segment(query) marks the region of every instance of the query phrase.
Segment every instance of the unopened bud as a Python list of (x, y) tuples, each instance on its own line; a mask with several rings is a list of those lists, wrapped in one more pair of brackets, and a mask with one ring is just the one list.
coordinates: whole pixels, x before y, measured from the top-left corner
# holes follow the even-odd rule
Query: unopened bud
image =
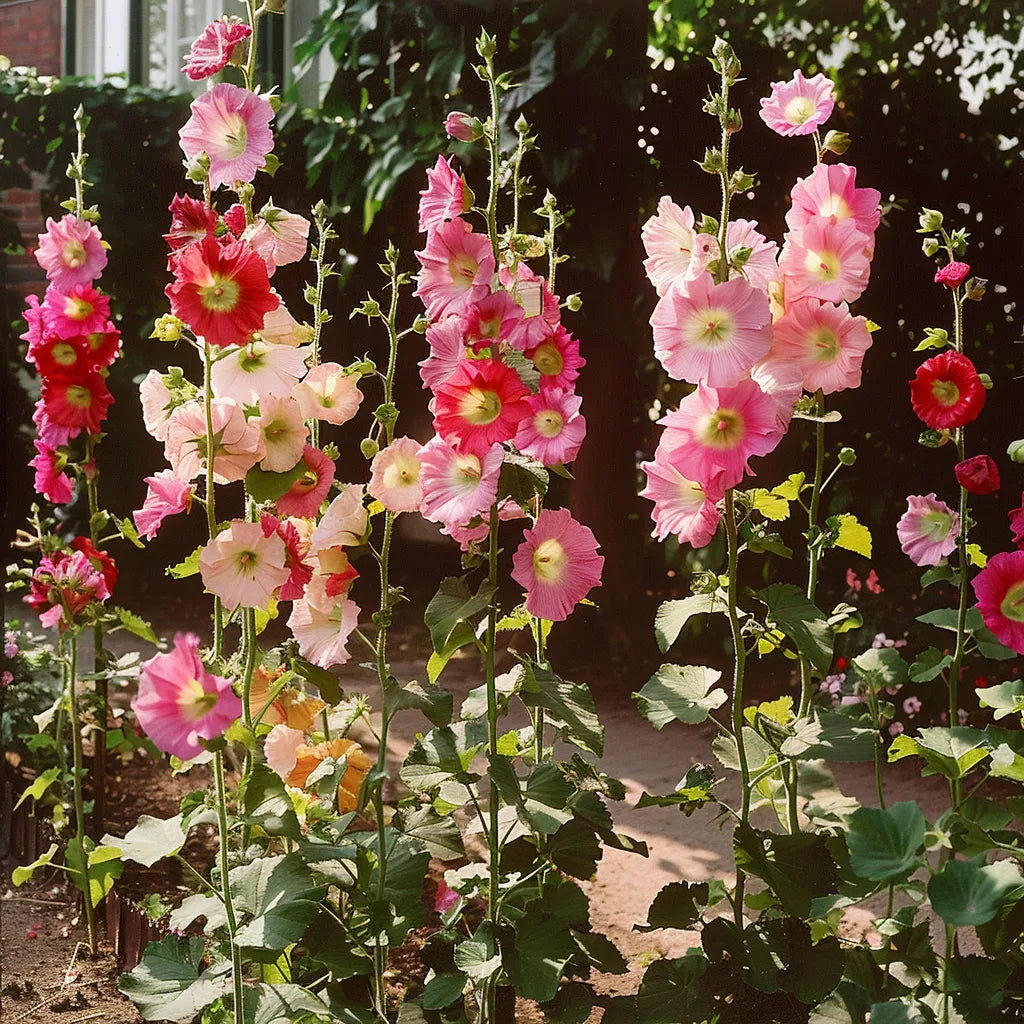
[(922, 243), (922, 249), (926, 257), (932, 257), (938, 252), (940, 247), (938, 239), (934, 237), (926, 237)]
[(480, 35), (475, 41), (476, 51), (482, 59), (487, 60), (493, 58), (496, 52), (496, 40), (486, 30), (482, 29)]
[(162, 341), (173, 342), (179, 340), (186, 325), (179, 318), (171, 314), (165, 314), (156, 319), (153, 331), (149, 337), (158, 339)]
[(943, 223), (943, 216), (939, 211), (926, 208), (923, 208), (919, 215), (919, 223), (921, 232), (933, 232), (939, 230)]
[(840, 463), (844, 466), (852, 466), (855, 464), (857, 457), (855, 450), (849, 447), (843, 447), (840, 451), (838, 457)]
[(362, 440), (360, 444), (360, 450), (365, 459), (370, 460), (374, 458), (379, 451), (379, 445), (374, 439), (367, 437)]
[(581, 309), (583, 304), (581, 296), (577, 292), (569, 295), (566, 301), (566, 305), (569, 310), (573, 312), (577, 312)]
[(444, 130), (449, 137), (467, 143), (475, 142), (483, 137), (483, 126), (480, 119), (465, 112), (455, 111), (448, 114), (444, 123)]
[(1013, 463), (1024, 464), (1024, 438), (1011, 442), (1007, 449), (1007, 454)]
[(823, 144), (823, 149), (838, 155), (844, 155), (851, 145), (851, 138), (847, 133), (838, 131), (830, 130), (826, 135)]
[(724, 123), (725, 131), (729, 134), (733, 134), (741, 130), (743, 126), (742, 114), (739, 110), (729, 109), (727, 112)]
[(210, 160), (208, 155), (204, 152), (200, 152), (191, 160), (183, 162), (186, 169), (186, 177), (191, 181), (201, 184), (205, 183), (209, 179)]
[(394, 403), (383, 403), (375, 410), (374, 415), (378, 422), (385, 426), (393, 425), (397, 421), (399, 413), (397, 407)]
[(417, 316), (412, 325), (413, 331), (418, 334), (424, 334), (430, 325), (431, 321), (428, 317), (421, 315)]

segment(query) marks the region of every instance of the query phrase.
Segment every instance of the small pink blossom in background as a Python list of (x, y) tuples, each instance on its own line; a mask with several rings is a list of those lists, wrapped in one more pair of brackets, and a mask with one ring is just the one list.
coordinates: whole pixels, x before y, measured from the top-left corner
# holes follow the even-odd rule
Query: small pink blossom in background
[(444, 879), (440, 879), (437, 884), (434, 899), (434, 909), (436, 913), (444, 915), (456, 906), (461, 898), (459, 893), (450, 887)]
[(545, 466), (564, 465), (573, 462), (577, 456), (586, 435), (586, 421), (579, 411), (583, 399), (559, 388), (547, 388), (542, 386), (539, 394), (528, 396), (526, 401), (530, 411), (520, 422), (514, 440), (516, 448), (521, 452), (535, 458)]
[(966, 279), (970, 272), (970, 267), (967, 263), (953, 261), (938, 270), (934, 277), (934, 282), (942, 284), (950, 288), (954, 288), (960, 285)]
[(799, 69), (789, 82), (773, 82), (770, 96), (760, 99), (760, 116), (769, 128), (783, 136), (796, 136), (810, 134), (827, 121), (833, 110), (835, 101), (834, 83), (821, 73), (807, 80)]
[(1021, 507), (1010, 511), (1008, 514), (1013, 543), (1019, 549), (1024, 548), (1024, 493), (1022, 493), (1021, 500)]
[(268, 100), (240, 87), (222, 81), (191, 103), (191, 118), (179, 130), (180, 148), (191, 162), (203, 151), (210, 159), (210, 188), (215, 189), (222, 185), (234, 186), (238, 182), (251, 182), (258, 170), (265, 166), (267, 155), (274, 149), (274, 139), (269, 125), (275, 114)]
[(344, 368), (339, 363), (327, 362), (313, 367), (300, 382), (293, 387), (292, 395), (297, 401), (304, 417), (308, 419), (318, 419), (340, 426), (355, 416), (363, 397), (358, 387), (358, 374), (345, 374)]
[(452, 315), (428, 326), (425, 337), (430, 347), (430, 355), (418, 364), (424, 388), (436, 389), (440, 385), (450, 379), (466, 357), (466, 348), (463, 337), (461, 316)]
[(4, 646), (4, 655), (8, 658), (13, 658), (17, 656), (19, 652), (18, 642), (18, 634), (12, 630), (5, 631)]
[(482, 125), (479, 119), (467, 113), (456, 111), (448, 113), (444, 123), (444, 130), (449, 137), (460, 141), (469, 143), (474, 142), (481, 138), (483, 133)]
[(1024, 551), (1002, 552), (990, 558), (985, 567), (971, 581), (977, 600), (977, 606), (986, 625), (1001, 643), (1024, 655)]
[(960, 529), (960, 514), (938, 499), (933, 492), (925, 496), (908, 496), (908, 511), (902, 516), (897, 526), (897, 533), (902, 549), (917, 566), (939, 565), (955, 548)]
[(66, 459), (38, 438), (33, 441), (37, 454), (28, 465), (35, 469), (34, 490), (53, 504), (60, 505), (69, 503), (74, 495), (74, 484), (64, 471)]
[(287, 624), (298, 642), (301, 656), (324, 669), (347, 662), (350, 657), (346, 642), (357, 625), (360, 607), (347, 597), (331, 598), (325, 592), (326, 581), (324, 576), (315, 575), (310, 582), (302, 599), (295, 601)]
[(821, 164), (817, 165), (809, 176), (798, 180), (792, 191), (790, 208), (786, 215), (786, 223), (790, 229), (802, 228), (814, 217), (830, 218), (836, 222), (850, 219), (865, 238), (869, 254), (873, 253), (875, 232), (880, 222), (880, 192), (872, 188), (856, 188), (857, 169), (845, 164)]
[(659, 201), (657, 213), (644, 224), (640, 234), (647, 254), (644, 265), (648, 278), (660, 297), (665, 295), (672, 284), (690, 278), (691, 259), (697, 243), (694, 216), (689, 206), (681, 208), (668, 196), (663, 196)]
[(245, 231), (243, 238), (264, 261), (270, 276), (279, 267), (302, 260), (306, 253), (310, 223), (306, 218), (274, 206), (269, 202), (261, 211), (255, 223)]
[(664, 448), (658, 448), (654, 461), (641, 463), (641, 468), (647, 478), (647, 485), (640, 495), (655, 503), (651, 515), (655, 528), (651, 535), (662, 542), (671, 533), (682, 543), (688, 543), (697, 549), (710, 543), (716, 533), (721, 518), (715, 504), (722, 494), (709, 495), (700, 484), (686, 478), (674, 465), (670, 454)]
[(371, 478), (367, 488), (368, 492), (389, 510), (394, 513), (418, 511), (423, 496), (423, 488), (420, 476), (419, 442), (409, 437), (398, 437), (375, 455), (371, 464)]
[(460, 216), (472, 207), (474, 198), (473, 194), (462, 175), (457, 175), (451, 166), (452, 157), (445, 158), (439, 154), (435, 167), (427, 169), (427, 188), (420, 192), (418, 231), (423, 232), (432, 231), (444, 223)]
[(507, 291), (499, 290), (472, 304), (461, 314), (460, 323), (463, 344), (478, 352), (486, 348), (490, 348), (492, 356), (497, 354), (497, 346), (502, 340), (518, 350), (523, 350), (525, 343), (525, 333), (523, 329), (524, 311)]
[(34, 255), (54, 287), (60, 291), (67, 291), (75, 285), (89, 285), (100, 276), (108, 261), (107, 253), (102, 243), (100, 232), (95, 225), (69, 213), (57, 221), (47, 217), (45, 233), (38, 235), (39, 243)]
[(1000, 486), (1000, 477), (998, 467), (994, 460), (986, 454), (981, 454), (959, 462), (954, 468), (955, 476), (959, 485), (971, 494), (980, 495), (992, 493), (998, 490)]
[(335, 475), (335, 463), (320, 449), (306, 444), (302, 453), (302, 458), (306, 465), (306, 473), (294, 482), (288, 492), (276, 499), (275, 503), (278, 511), (282, 516), (314, 517), (328, 494)]
[(902, 704), (903, 712), (909, 717), (914, 717), (922, 709), (922, 704), (919, 698), (914, 695), (905, 699)]
[(133, 513), (133, 518), (140, 535), (150, 540), (155, 537), (164, 519), (169, 516), (190, 510), (195, 491), (194, 485), (180, 480), (172, 470), (162, 470), (153, 476), (145, 478), (148, 489), (143, 507)]
[(560, 387), (572, 391), (581, 369), (587, 362), (580, 354), (580, 342), (568, 331), (560, 323), (553, 332), (547, 335), (536, 348), (528, 349), (525, 354), (534, 364), (541, 376), (540, 386)]
[[(12, 672), (8, 670), (4, 670), (0, 676), (0, 687), (7, 687), (12, 683), (14, 678)], [(10, 658), (12, 655), (8, 655)]]
[(896, 721), (889, 724), (888, 729), (890, 736), (896, 736), (901, 734), (905, 731), (905, 727), (902, 722)]
[(199, 738), (210, 740), (219, 736), (241, 715), (242, 705), (227, 679), (207, 673), (198, 655), (199, 639), (195, 634), (178, 634), (174, 638), (174, 647), (172, 652), (157, 654), (142, 665), (138, 691), (131, 704), (139, 726), (160, 750), (188, 761), (204, 752)]
[(362, 543), (368, 527), (369, 519), (364, 503), (363, 486), (348, 484), (333, 500), (312, 533), (311, 544), (313, 551), (336, 547), (354, 547)]
[(883, 593), (885, 588), (881, 586), (879, 578), (875, 570), (871, 569), (865, 581), (865, 586), (870, 593), (877, 595)]
[(217, 214), (213, 209), (201, 201), (190, 196), (176, 194), (169, 207), (172, 218), (169, 232), (163, 236), (171, 250), (178, 250), (201, 241), (208, 235), (212, 235), (217, 227)]
[(239, 18), (224, 16), (208, 25), (191, 45), (190, 52), (185, 59), (185, 64), (181, 70), (193, 81), (199, 81), (219, 72), (231, 62), (233, 53), (238, 44), (251, 35), (252, 29)]
[(863, 585), (852, 567), (846, 569), (846, 585), (856, 593), (860, 593)]
[(78, 283), (63, 291), (54, 286), (48, 287), (42, 306), (45, 329), (65, 339), (80, 335), (103, 331), (110, 317), (109, 298), (87, 283)]
[(807, 297), (826, 302), (852, 302), (859, 298), (867, 286), (870, 274), (870, 261), (867, 249), (870, 239), (861, 232), (852, 220), (835, 221), (827, 217), (812, 217), (802, 226), (787, 233), (778, 267), (785, 278), (785, 297), (787, 305), (797, 299)]
[(524, 539), (513, 555), (512, 578), (526, 589), (526, 609), (531, 615), (552, 621), (565, 621), (576, 605), (593, 587), (600, 586), (604, 557), (598, 553), (598, 545), (591, 530), (574, 520), (569, 511), (564, 509), (553, 510), (545, 508), (541, 512), (533, 529), (524, 530)]
[(476, 516), (486, 514), (497, 497), (498, 480), (503, 459), (503, 450), (500, 444), (493, 445), (481, 458), (471, 453), (460, 454), (441, 437), (436, 436), (419, 450), (423, 496), (420, 510), (423, 517), (432, 522), (459, 525), (466, 524)]
[(260, 415), (257, 422), (263, 439), (266, 455), (260, 463), (260, 469), (271, 472), (288, 472), (302, 459), (309, 433), (298, 403), (293, 398), (270, 395), (260, 399)]
[(461, 313), (472, 303), (481, 300), (489, 293), (491, 279), (495, 271), (495, 262), (489, 239), (485, 234), (472, 232), (469, 224), (459, 218), (442, 224), (428, 234), (425, 249), (415, 253), (422, 269), (417, 276), (418, 285), (415, 294), (422, 300), (431, 319), (439, 319), (448, 314)]
[(957, 712), (958, 725), (963, 726), (967, 726), (970, 716), (969, 712), (966, 709), (960, 708)]
[(221, 598), (226, 609), (233, 610), (239, 607), (254, 608), (265, 608), (278, 588), (288, 580), (289, 572), (285, 566), (286, 556), (284, 543), (276, 533), (266, 537), (260, 524), (236, 520), (204, 546), (199, 560), (200, 572), (204, 585), (209, 592)]
[(305, 735), (302, 730), (292, 728), (284, 724), (275, 724), (264, 740), (264, 752), (267, 765), (285, 781), (295, 767), (297, 750), (305, 743)]
[(767, 296), (740, 278), (716, 285), (709, 274), (704, 273), (694, 280), (670, 287), (659, 301), (650, 319), (653, 330), (655, 354), (673, 380), (702, 381), (713, 387), (727, 387), (738, 383), (768, 352), (773, 342)]

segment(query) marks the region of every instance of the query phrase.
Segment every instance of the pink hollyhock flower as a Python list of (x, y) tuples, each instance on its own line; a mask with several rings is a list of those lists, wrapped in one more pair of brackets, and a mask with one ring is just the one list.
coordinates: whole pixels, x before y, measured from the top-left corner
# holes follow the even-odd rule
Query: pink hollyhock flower
[(260, 168), (265, 166), (267, 155), (274, 149), (274, 140), (269, 124), (274, 116), (273, 108), (266, 99), (240, 87), (227, 83), (219, 83), (191, 103), (191, 117), (179, 131), (180, 146), (189, 161), (193, 161), (203, 151), (210, 159), (209, 177), (211, 190), (225, 184), (232, 187), (239, 182), (250, 182)]
[(83, 336), (75, 336), (65, 339), (55, 334), (44, 334), (36, 344), (30, 344), (26, 357), (27, 361), (35, 365), (40, 375), (44, 377), (59, 376), (79, 374), (92, 368), (87, 342)]
[(64, 471), (67, 460), (65, 456), (36, 438), (33, 442), (37, 455), (28, 464), (35, 469), (34, 490), (56, 506), (69, 503), (74, 495), (74, 484)]
[(78, 432), (82, 430), (94, 435), (101, 433), (102, 423), (113, 400), (102, 375), (97, 371), (88, 371), (67, 376), (43, 378), (41, 389), (41, 399), (44, 404), (46, 416), (54, 423)]
[(497, 488), (503, 457), (503, 449), (496, 443), (480, 458), (475, 453), (458, 453), (442, 437), (436, 436), (419, 450), (423, 496), (420, 511), (424, 518), (433, 522), (461, 525), (488, 511), (497, 498)]
[(276, 507), (281, 515), (312, 518), (317, 514), (323, 501), (327, 496), (334, 478), (335, 464), (323, 451), (310, 445), (306, 445), (301, 456), (307, 467), (304, 475), (294, 482), (288, 492), (275, 500)]
[(832, 218), (837, 222), (849, 219), (867, 239), (869, 258), (874, 248), (874, 234), (880, 222), (880, 192), (872, 188), (857, 188), (855, 184), (857, 171), (854, 167), (843, 164), (823, 164), (817, 164), (810, 175), (797, 181), (792, 191), (792, 205), (786, 216), (786, 223), (793, 230), (804, 226), (814, 217)]
[(347, 640), (358, 624), (359, 606), (346, 597), (330, 598), (326, 593), (324, 576), (314, 576), (307, 587), (303, 598), (294, 602), (288, 625), (299, 645), (300, 655), (319, 667), (326, 669), (349, 660), (350, 654), (347, 648)]
[(934, 283), (940, 283), (950, 288), (956, 288), (967, 278), (970, 272), (970, 267), (968, 264), (954, 261), (939, 269), (936, 273), (934, 279)]
[(306, 253), (310, 223), (306, 218), (274, 206), (269, 203), (263, 207), (255, 224), (248, 228), (244, 236), (253, 250), (264, 259), (269, 274), (273, 274), (277, 268), (303, 259)]
[(691, 258), (697, 245), (697, 233), (694, 227), (694, 216), (689, 206), (681, 208), (668, 196), (663, 196), (659, 201), (656, 215), (647, 220), (641, 231), (643, 244), (647, 254), (644, 265), (648, 277), (660, 297), (664, 296), (673, 283), (688, 280), (691, 276)]
[(298, 403), (293, 398), (270, 395), (261, 399), (258, 423), (265, 445), (266, 454), (259, 467), (268, 472), (286, 472), (294, 467), (302, 459), (309, 431), (303, 419), (303, 415)]
[(460, 894), (449, 886), (444, 879), (440, 879), (435, 890), (434, 905), (434, 911), (439, 914), (443, 915), (447, 913), (457, 905), (460, 899)]
[(152, 368), (141, 382), (139, 388), (145, 428), (154, 439), (160, 441), (166, 441), (169, 420), (174, 407), (174, 399), (164, 382), (162, 373)]
[(773, 354), (781, 360), (789, 360), (800, 368), (805, 389), (811, 393), (820, 388), (825, 395), (860, 386), (863, 358), (873, 342), (864, 317), (851, 317), (847, 304), (831, 305), (806, 298), (792, 301), (773, 329)]
[(59, 292), (68, 292), (76, 285), (91, 285), (92, 281), (100, 276), (108, 260), (98, 227), (70, 213), (57, 222), (47, 217), (45, 233), (38, 235), (39, 245), (35, 252), (36, 260), (45, 272), (48, 279)]
[(978, 603), (977, 607), (987, 627), (1002, 644), (1020, 653), (1024, 653), (1024, 551), (1001, 552), (989, 559), (985, 568), (971, 580)]
[[(475, 525), (445, 524), (441, 526), (440, 533), (451, 538), (457, 542), (463, 552), (468, 552), (472, 544), (481, 544), (489, 535), (489, 514), (485, 514), (485, 518), (474, 517)], [(499, 521), (508, 521), (527, 517), (519, 503), (511, 498), (504, 498), (498, 504)]]
[(426, 232), (434, 230), (443, 224), (466, 213), (473, 205), (474, 197), (465, 180), (464, 175), (456, 175), (451, 166), (452, 156), (446, 159), (439, 154), (435, 166), (427, 169), (427, 188), (419, 193), (421, 198), (419, 204), (419, 232)]
[(1022, 507), (1009, 511), (1008, 516), (1013, 542), (1018, 549), (1024, 548), (1024, 493), (1022, 493), (1021, 501)]
[(957, 463), (954, 470), (957, 481), (969, 493), (979, 495), (992, 493), (1000, 489), (1000, 477), (998, 467), (994, 460), (986, 454), (981, 454)]
[(499, 267), (499, 281), (523, 310), (524, 316), (514, 336), (514, 347), (520, 351), (535, 349), (560, 325), (561, 313), (559, 299), (551, 291), (545, 279), (533, 272), (525, 262), (519, 262), (515, 269), (505, 266)]
[(515, 371), (499, 360), (493, 359), (465, 360), (451, 377), (435, 390), (433, 425), (438, 434), (462, 453), (470, 453), (483, 457), (493, 444), (511, 440), (515, 435), (520, 422), (529, 411), (526, 401), (529, 391)]
[(684, 477), (673, 464), (672, 457), (666, 450), (659, 448), (653, 461), (640, 463), (647, 478), (647, 485), (640, 495), (655, 503), (651, 514), (655, 527), (651, 535), (661, 542), (670, 534), (675, 535), (681, 543), (688, 543), (697, 549), (710, 543), (717, 531), (721, 516), (716, 507), (716, 502), (722, 495), (713, 491), (710, 496), (700, 484)]
[(311, 547), (314, 552), (336, 547), (354, 547), (361, 544), (367, 532), (369, 519), (364, 503), (363, 486), (348, 484), (332, 502), (312, 533)]
[(542, 386), (539, 394), (527, 396), (528, 413), (521, 421), (514, 439), (515, 446), (519, 451), (536, 459), (546, 466), (571, 463), (577, 456), (586, 434), (586, 420), (579, 412), (582, 399), (560, 388), (551, 388)]
[(181, 319), (198, 335), (211, 344), (222, 347), (245, 343), (251, 335), (263, 326), (265, 314), (278, 306), (280, 299), (271, 291), (265, 264), (261, 258), (242, 242), (233, 242), (222, 246), (210, 235), (202, 241), (172, 256), (172, 267), (176, 280), (165, 288), (173, 314)]
[(76, 618), (94, 601), (104, 601), (111, 595), (104, 575), (83, 551), (71, 552), (60, 552), (42, 558), (30, 582), (29, 593), (23, 600), (39, 613), (41, 624), (48, 629), (58, 625), (62, 632), (73, 625)]
[(852, 219), (833, 222), (832, 218), (812, 217), (803, 226), (788, 233), (778, 266), (785, 279), (785, 295), (787, 304), (802, 297), (810, 297), (829, 302), (854, 302), (867, 287), (870, 272), (870, 259), (866, 250), (871, 242), (870, 237), (863, 234)]
[(30, 293), (26, 298), (26, 306), (21, 313), (27, 325), (27, 331), (18, 337), (28, 343), (29, 351), (41, 344), (46, 333), (44, 326), (44, 312), (40, 304), (38, 296)]
[[(214, 480), (218, 483), (228, 483), (243, 479), (248, 470), (265, 457), (265, 447), (257, 419), (247, 420), (242, 407), (231, 398), (214, 398), (211, 403), (211, 414), (214, 437)], [(168, 422), (165, 443), (165, 456), (178, 479), (188, 481), (205, 472), (207, 442), (205, 409), (200, 401), (191, 401), (174, 409)]]
[(266, 313), (263, 325), (259, 332), (263, 341), (273, 345), (295, 347), (308, 344), (313, 339), (313, 329), (307, 324), (301, 324), (293, 317), (277, 294), (272, 289), (272, 293), (279, 298), (278, 307)]
[(35, 403), (32, 419), (38, 436), (50, 449), (65, 446), (72, 437), (78, 437), (81, 432), (81, 428), (73, 428), (54, 423), (48, 416), (45, 403), (41, 399)]
[(297, 383), (307, 371), (305, 360), (311, 352), (311, 347), (294, 348), (286, 345), (273, 345), (254, 338), (246, 345), (217, 359), (212, 368), (213, 392), (219, 397), (231, 398), (243, 405), (254, 404), (270, 396), (285, 397), (290, 396)]
[(228, 611), (240, 606), (250, 608), (266, 608), (274, 594), (289, 578), (289, 570), (285, 567), (286, 557), (285, 544), (275, 532), (266, 537), (260, 524), (235, 520), (204, 547), (199, 560), (200, 573), (207, 591), (220, 597)]
[(783, 435), (789, 428), (796, 404), (803, 395), (803, 377), (800, 368), (784, 359), (776, 358), (770, 353), (768, 358), (755, 366), (751, 371), (751, 378), (771, 400), (775, 408), (777, 427)]
[(540, 386), (560, 387), (569, 391), (574, 390), (574, 383), (579, 376), (579, 369), (586, 365), (586, 361), (579, 353), (579, 341), (562, 326), (560, 325), (535, 348), (525, 352), (526, 356), (531, 359), (541, 376)]
[(754, 289), (765, 291), (778, 276), (778, 245), (773, 241), (768, 239), (757, 230), (757, 222), (738, 219), (730, 222), (727, 228), (726, 243), (729, 255), (735, 258), (737, 249), (747, 249), (752, 250), (740, 269), (730, 268), (730, 277), (744, 277)]
[(252, 29), (239, 18), (224, 16), (208, 25), (191, 45), (190, 52), (185, 59), (185, 66), (181, 69), (192, 81), (199, 81), (220, 72), (231, 60), (235, 48), (252, 34)]
[(264, 740), (264, 753), (267, 765), (285, 781), (296, 766), (298, 748), (306, 744), (305, 733), (299, 729), (292, 728), (284, 724), (275, 724)]
[(526, 589), (526, 609), (531, 615), (551, 621), (564, 621), (579, 601), (595, 586), (600, 586), (604, 557), (598, 554), (598, 545), (591, 530), (575, 521), (567, 509), (552, 510), (544, 508), (541, 512), (533, 529), (524, 530), (524, 540), (514, 553), (512, 577)]
[(834, 107), (834, 83), (821, 73), (807, 80), (800, 70), (796, 70), (792, 81), (772, 83), (772, 90), (769, 96), (760, 99), (760, 116), (769, 128), (783, 136), (796, 136), (810, 134), (829, 119)]
[(202, 241), (209, 235), (213, 235), (216, 229), (218, 220), (216, 212), (203, 202), (190, 196), (176, 194), (169, 207), (172, 217), (169, 232), (163, 236), (171, 250), (178, 250)]
[(655, 355), (672, 378), (693, 382), (704, 381), (714, 387), (729, 386), (738, 382), (767, 354), (771, 346), (770, 312), (766, 295), (740, 278), (716, 285), (709, 274), (705, 273), (695, 280), (670, 287), (659, 301), (650, 319), (653, 330)]
[[(223, 213), (222, 218), (224, 225), (227, 229), (236, 239), (240, 239), (244, 233), (247, 226), (245, 207), (239, 203), (234, 203)], [(268, 267), (268, 273), (272, 273), (272, 269)]]
[(89, 537), (79, 536), (72, 540), (72, 547), (75, 551), (80, 552), (88, 558), (93, 567), (99, 571), (103, 577), (107, 592), (107, 596), (111, 595), (119, 575), (119, 571), (113, 558), (105, 551), (97, 551)]
[(65, 339), (104, 330), (110, 315), (109, 298), (97, 290), (89, 283), (73, 285), (65, 292), (52, 285), (47, 290), (42, 307), (45, 330)]
[(453, 111), (448, 114), (444, 123), (444, 130), (449, 137), (464, 142), (470, 143), (482, 138), (483, 130), (480, 120), (472, 115), (463, 112)]
[(426, 338), (430, 346), (430, 355), (418, 364), (421, 368), (420, 374), (424, 387), (434, 389), (451, 378), (466, 357), (466, 346), (463, 339), (462, 322), (460, 316), (450, 316), (429, 326), (426, 332)]
[(442, 224), (428, 235), (425, 249), (415, 253), (423, 268), (417, 277), (418, 285), (415, 294), (422, 300), (431, 319), (439, 319), (448, 314), (462, 313), (470, 303), (479, 301), (489, 293), (490, 282), (495, 270), (495, 262), (488, 236), (471, 232), (469, 224), (459, 218)]
[(367, 488), (370, 494), (384, 505), (386, 509), (394, 513), (418, 511), (422, 500), (423, 490), (420, 475), (419, 442), (404, 436), (395, 439), (391, 444), (381, 450), (374, 456), (371, 466), (371, 478)]
[(198, 656), (199, 638), (194, 634), (177, 633), (174, 638), (174, 651), (156, 655), (142, 665), (138, 692), (131, 703), (139, 726), (158, 748), (185, 761), (192, 760), (204, 752), (200, 739), (211, 740), (223, 734), (242, 714), (242, 705), (227, 679), (207, 672)]
[(985, 403), (986, 391), (970, 359), (951, 348), (929, 359), (919, 366), (914, 379), (910, 381), (911, 402), (915, 413), (928, 426), (937, 430), (961, 427), (977, 418)]
[(701, 382), (695, 391), (682, 400), (678, 408), (659, 421), (666, 429), (659, 447), (665, 449), (674, 465), (683, 476), (698, 483), (708, 492), (721, 492), (740, 483), (745, 473), (751, 473), (748, 460), (753, 456), (762, 456), (775, 449), (784, 432), (780, 427), (774, 402), (753, 380), (745, 380), (732, 387), (715, 389)]
[(499, 290), (468, 306), (461, 316), (460, 321), (464, 344), (478, 351), (490, 347), (492, 355), (497, 355), (497, 345), (503, 341), (517, 349), (521, 349), (525, 338), (523, 327), (524, 311), (508, 292)]
[(133, 518), (140, 535), (150, 540), (154, 538), (166, 517), (190, 510), (195, 491), (194, 485), (180, 480), (172, 470), (162, 470), (153, 476), (144, 479), (149, 488), (142, 508), (133, 512)]
[(941, 564), (955, 548), (960, 529), (960, 516), (932, 493), (924, 496), (907, 496), (908, 508), (897, 524), (897, 535), (903, 551), (918, 566), (932, 566)]
[(358, 387), (358, 374), (347, 374), (341, 364), (331, 362), (320, 364), (310, 370), (302, 381), (293, 388), (292, 395), (297, 401), (304, 417), (308, 419), (320, 419), (336, 425), (343, 424), (354, 417), (363, 398), (363, 394)]

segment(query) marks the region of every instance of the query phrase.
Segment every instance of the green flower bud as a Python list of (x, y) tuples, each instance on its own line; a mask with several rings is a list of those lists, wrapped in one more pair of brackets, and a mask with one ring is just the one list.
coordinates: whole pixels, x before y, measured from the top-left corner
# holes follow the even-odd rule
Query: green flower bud
[(422, 315), (417, 316), (412, 325), (413, 331), (418, 334), (424, 334), (430, 325), (431, 322), (429, 318)]
[(1024, 439), (1020, 439), (1011, 443), (1007, 449), (1007, 453), (1013, 463), (1024, 464)]
[(840, 463), (844, 466), (848, 467), (855, 464), (857, 457), (855, 450), (848, 447), (843, 447), (840, 451), (838, 457)]
[(573, 312), (577, 312), (582, 308), (583, 302), (581, 297), (577, 292), (569, 295), (566, 301), (566, 305), (569, 310)]
[(933, 237), (926, 237), (922, 243), (922, 249), (926, 257), (933, 257), (939, 250), (939, 240)]
[(360, 450), (362, 454), (367, 460), (371, 460), (380, 450), (377, 442), (371, 438), (367, 437), (362, 440), (360, 444)]
[(939, 230), (943, 223), (943, 215), (939, 211), (926, 208), (922, 208), (919, 217), (920, 230), (924, 232), (933, 232)]

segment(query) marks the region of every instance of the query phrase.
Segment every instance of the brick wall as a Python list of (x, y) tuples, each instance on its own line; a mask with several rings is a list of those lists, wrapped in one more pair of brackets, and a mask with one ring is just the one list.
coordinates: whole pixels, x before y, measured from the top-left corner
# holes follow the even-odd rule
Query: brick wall
[(12, 300), (11, 305), (19, 309), (25, 296), (31, 293), (42, 294), (46, 286), (45, 276), (31, 252), (38, 244), (38, 234), (44, 230), (44, 222), (40, 210), (40, 193), (45, 183), (33, 175), (34, 189), (13, 188), (0, 195), (0, 205), (6, 214), (15, 221), (21, 233), (23, 243), (29, 252), (8, 256), (6, 262), (6, 286)]
[(0, 54), (9, 57), (13, 65), (35, 67), (40, 75), (59, 75), (62, 70), (62, 58), (61, 5), (60, 0), (0, 0)]

